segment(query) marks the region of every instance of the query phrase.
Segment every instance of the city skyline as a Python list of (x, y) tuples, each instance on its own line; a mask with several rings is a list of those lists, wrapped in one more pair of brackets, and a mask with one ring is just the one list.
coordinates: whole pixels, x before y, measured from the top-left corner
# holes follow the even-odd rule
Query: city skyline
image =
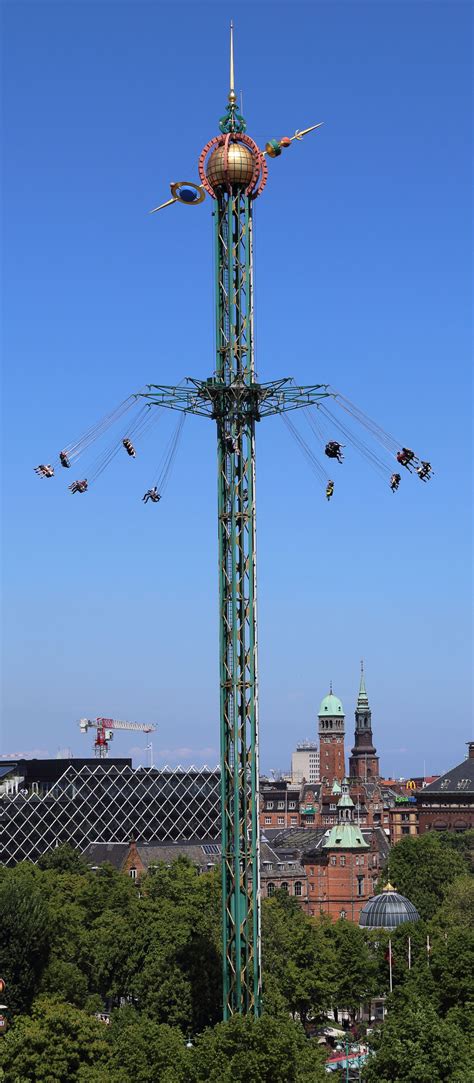
[[(110, 744), (108, 758), (126, 757), (131, 758), (134, 766), (150, 766), (150, 753), (154, 766), (161, 768), (192, 767), (200, 768), (206, 766), (211, 769), (218, 767), (219, 749), (211, 745), (197, 750), (201, 755), (201, 759), (192, 759), (196, 750), (183, 746), (179, 748), (161, 748), (158, 735), (144, 738), (144, 745), (127, 744), (131, 737), (117, 730)], [(330, 679), (325, 692), (321, 693), (306, 733), (288, 736), (287, 760), (279, 764), (271, 762), (271, 754), (265, 758), (269, 761), (262, 765), (261, 776), (267, 778), (273, 774), (277, 777), (292, 776), (291, 759), (295, 750), (306, 745), (318, 750), (319, 763), (319, 703), (330, 691), (341, 701), (344, 714), (344, 745), (347, 773), (351, 748), (355, 738), (355, 716), (359, 691), (359, 685), (353, 697), (353, 705), (347, 708)], [(379, 742), (377, 718), (372, 724), (380, 767), (380, 777), (386, 779), (395, 778), (430, 777), (441, 774), (457, 753), (450, 745), (446, 745), (445, 760), (439, 767), (432, 768), (426, 755), (420, 769), (410, 761), (410, 748), (392, 750), (384, 748)], [(21, 749), (17, 748), (2, 752), (0, 759), (17, 758), (55, 758), (60, 757), (86, 759), (94, 756), (93, 736), (87, 734), (87, 745), (82, 733), (77, 742), (71, 740), (70, 744), (53, 750), (46, 748)], [(406, 754), (407, 772), (399, 775), (384, 769), (383, 758), (391, 756), (394, 752)], [(75, 720), (73, 732), (77, 728), (79, 734), (79, 720)], [(369, 694), (369, 705), (373, 716), (372, 702)]]

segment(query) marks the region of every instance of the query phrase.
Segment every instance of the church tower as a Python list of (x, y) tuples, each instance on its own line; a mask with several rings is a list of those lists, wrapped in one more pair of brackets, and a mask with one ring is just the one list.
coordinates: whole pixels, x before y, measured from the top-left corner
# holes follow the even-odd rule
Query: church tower
[(355, 715), (355, 740), (349, 762), (349, 774), (351, 779), (358, 779), (362, 781), (376, 780), (380, 777), (379, 762), (373, 742), (371, 716), (371, 711), (365, 686), (363, 662), (361, 660), (361, 670), (360, 685)]
[(320, 759), (320, 780), (331, 786), (336, 779), (340, 783), (345, 776), (344, 741), (344, 713), (341, 701), (333, 695), (331, 682), (329, 694), (322, 700), (318, 714), (319, 724)]

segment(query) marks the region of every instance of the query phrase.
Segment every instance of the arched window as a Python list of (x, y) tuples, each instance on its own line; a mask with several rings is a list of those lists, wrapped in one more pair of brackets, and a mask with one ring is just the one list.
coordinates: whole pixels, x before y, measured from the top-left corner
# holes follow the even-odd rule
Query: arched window
[(287, 882), (283, 882), (282, 884), (281, 882), (281, 890), (285, 891), (287, 894), (289, 890), (289, 887)]
[(267, 896), (271, 897), (270, 896), (274, 895), (275, 891), (275, 887), (274, 883), (270, 882), (269, 882), (267, 886)]
[(294, 888), (294, 892), (295, 896), (301, 896), (302, 894), (302, 883), (296, 880)]
[(341, 919), (345, 919), (346, 917), (346, 911), (343, 909), (341, 909), (340, 913), (340, 917)]

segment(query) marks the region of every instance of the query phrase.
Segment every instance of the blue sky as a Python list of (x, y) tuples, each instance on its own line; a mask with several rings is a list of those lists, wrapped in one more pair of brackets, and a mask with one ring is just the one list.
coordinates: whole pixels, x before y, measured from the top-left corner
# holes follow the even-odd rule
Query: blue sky
[[(324, 127), (271, 162), (267, 189), (256, 205), (257, 367), (261, 380), (292, 374), (299, 383), (330, 382), (434, 465), (435, 477), (429, 486), (412, 478), (393, 496), (362, 459), (348, 455), (330, 505), (278, 418), (258, 427), (257, 470), (261, 736), (263, 769), (286, 767), (296, 740), (315, 736), (315, 715), (331, 680), (346, 709), (347, 746), (351, 743), (360, 658), (364, 657), (377, 748), (385, 775), (441, 771), (462, 758), (470, 733), (472, 660), (470, 534), (471, 509), (470, 262), (470, 4), (464, 3), (185, 4), (64, 2), (4, 3), (4, 505), (4, 663), (3, 752), (71, 749), (84, 756), (91, 746), (74, 722), (100, 714), (158, 723), (153, 752), (156, 763), (218, 762), (218, 668), (215, 432), (209, 421), (189, 418), (166, 500), (146, 507), (139, 500), (157, 469), (168, 429), (158, 427), (135, 462), (120, 457), (86, 497), (70, 496), (65, 475), (46, 483), (32, 472), (145, 382), (174, 383), (189, 374), (205, 377), (214, 369), (211, 205), (172, 208), (150, 219), (146, 210), (167, 198), (170, 180), (196, 180), (199, 150), (215, 133), (226, 102), (228, 21), (236, 22), (236, 77), (250, 134), (259, 144), (324, 119)], [(144, 743), (125, 733), (115, 739), (115, 754), (141, 756)]]

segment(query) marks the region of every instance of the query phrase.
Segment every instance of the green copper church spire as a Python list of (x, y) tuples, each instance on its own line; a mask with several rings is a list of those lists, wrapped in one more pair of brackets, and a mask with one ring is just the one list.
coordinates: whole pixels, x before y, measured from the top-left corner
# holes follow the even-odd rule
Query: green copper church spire
[(361, 659), (361, 671), (359, 691), (357, 703), (357, 710), (367, 710), (369, 706), (368, 696), (365, 685), (364, 670), (364, 663)]

